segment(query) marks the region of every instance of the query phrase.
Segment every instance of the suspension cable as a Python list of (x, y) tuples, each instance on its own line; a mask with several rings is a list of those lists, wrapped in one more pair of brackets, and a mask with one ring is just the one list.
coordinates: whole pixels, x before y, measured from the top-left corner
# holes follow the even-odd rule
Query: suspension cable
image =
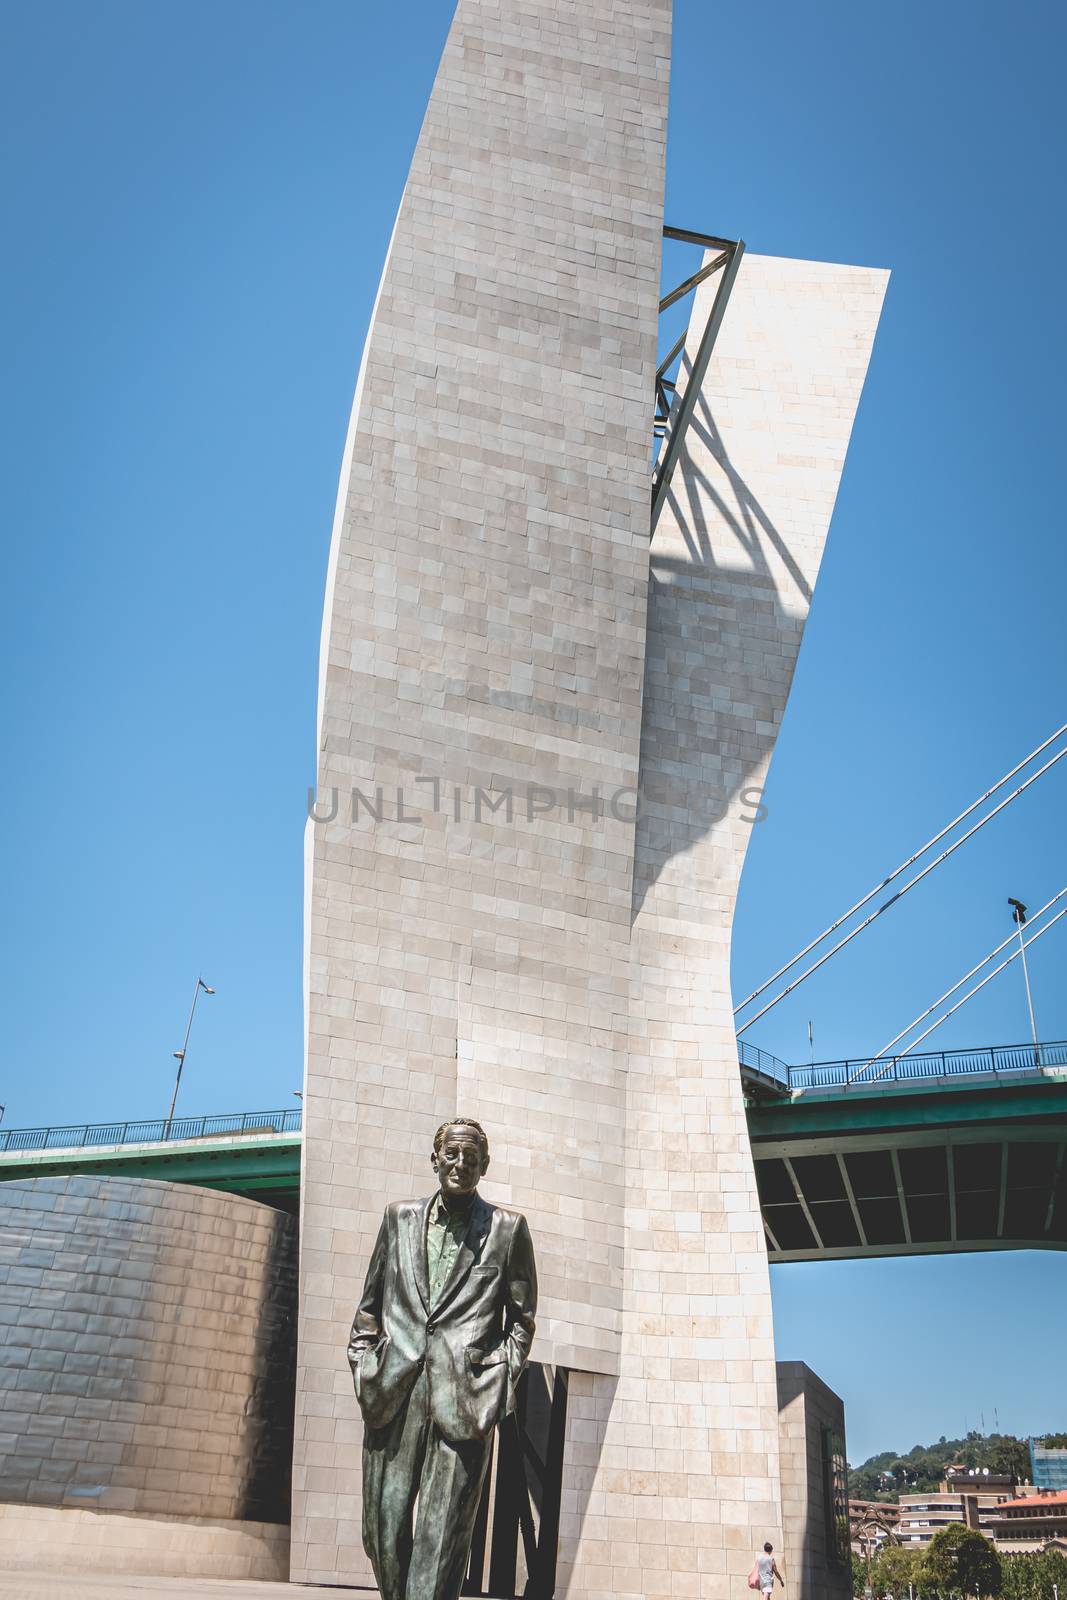
[(735, 1009), (735, 1015), (761, 994), (785, 973), (866, 904), (876, 895), (970, 815), (980, 805), (1047, 748), (1057, 738), (1067, 730), (1065, 723), (967, 808), (858, 901), (744, 999)]
[(989, 812), (911, 879), (906, 884), (780, 991), (753, 1016), (736, 1030), (738, 1037), (830, 959), (835, 954), (892, 906), (1032, 784), (1067, 754), (1066, 745), (1054, 757), (1010, 793)]
[[(1018, 948), (977, 984), (952, 1007), (933, 1023), (910, 1044), (908, 1053), (914, 1050), (916, 1045), (920, 1043), (947, 1020), (994, 977), (1019, 956), (1021, 952)], [(1022, 950), (1027, 949), (1067, 913), (1066, 906), (1042, 928), (1028, 939), (1022, 941)], [(891, 1060), (883, 1071), (893, 1064)], [(874, 1079), (867, 1081), (876, 1081), (877, 1073)], [(892, 1059), (899, 1060), (900, 1056)]]
[[(898, 1043), (995, 957), (1018, 936), (1013, 931), (1001, 943), (903, 1029), (876, 1054), (849, 1076), (847, 1085), (854, 1083), (872, 1066), (883, 1058)], [(1029, 921), (1033, 923), (1067, 894), (1067, 886), (1035, 912)], [(901, 1056), (910, 1053), (912, 1045), (895, 1055), (882, 1069), (865, 1082), (875, 1082)]]

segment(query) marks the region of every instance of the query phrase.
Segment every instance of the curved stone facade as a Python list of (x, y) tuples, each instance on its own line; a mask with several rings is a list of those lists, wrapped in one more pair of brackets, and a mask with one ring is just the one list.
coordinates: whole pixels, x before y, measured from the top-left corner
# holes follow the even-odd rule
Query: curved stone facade
[[(457, 1112), (481, 1119), (493, 1148), (485, 1195), (526, 1213), (537, 1249), (540, 1296), (534, 1361), (570, 1370), (557, 1577), (570, 1600), (726, 1600), (743, 1582), (753, 1550), (782, 1529), (770, 1276), (739, 1080), (730, 988), (730, 935), (739, 876), (792, 676), (886, 283), (882, 272), (745, 255), (651, 546), (650, 462), (659, 296), (671, 0), (459, 0), (404, 195), (365, 348), (336, 509), (320, 664), (318, 806), (307, 837), (305, 1139), (293, 1577), (309, 1583), (369, 1582), (360, 1536), (359, 1421), (343, 1347), (385, 1201), (428, 1193), (433, 1129)], [(708, 278), (699, 293), (682, 373), (691, 372), (717, 283)]]
[(243, 1197), (157, 1181), (75, 1176), (10, 1182), (0, 1188), (0, 1502), (281, 1523), (289, 1520), (296, 1316), (296, 1219)]
[(360, 1423), (343, 1348), (385, 1201), (430, 1193), (433, 1131), (459, 1108), (477, 1107), (493, 1146), (488, 1198), (523, 1209), (536, 1236), (541, 1294), (535, 1360), (611, 1375), (619, 1364), (624, 1237), (625, 1019), (628, 1009), (630, 904), (648, 565), (650, 421), (656, 354), (669, 53), (670, 0), (459, 0), (398, 218), (365, 351), (344, 464), (331, 553), (321, 664), (318, 791), (330, 820), (309, 828), (301, 1319), (292, 1576), (307, 1583), (370, 1582), (360, 1536)]
[[(622, 1353), (617, 1380), (583, 1372), (571, 1380), (569, 1499), (560, 1526), (560, 1577), (570, 1597), (727, 1600), (742, 1588), (753, 1554), (767, 1538), (782, 1548), (778, 1405), (768, 1261), (738, 1069), (729, 946), (740, 875), (789, 691), (886, 286), (884, 271), (745, 254), (652, 545), (642, 700), (640, 778), (643, 806), (634, 839), (626, 1108), (628, 1151)], [(698, 290), (685, 357), (690, 367), (710, 310), (710, 283)]]

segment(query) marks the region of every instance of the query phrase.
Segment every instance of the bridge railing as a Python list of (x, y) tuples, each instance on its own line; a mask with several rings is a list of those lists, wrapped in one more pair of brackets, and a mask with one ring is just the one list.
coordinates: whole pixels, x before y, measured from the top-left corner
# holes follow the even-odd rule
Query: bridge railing
[(251, 1112), (195, 1117), (176, 1117), (169, 1124), (166, 1119), (0, 1130), (0, 1152), (61, 1150), (189, 1140), (234, 1134), (298, 1132), (301, 1126), (301, 1109), (286, 1109), (266, 1112)]
[(775, 1080), (784, 1092), (790, 1088), (789, 1075), (793, 1069), (775, 1056), (753, 1045), (747, 1041), (738, 1039), (738, 1056), (740, 1067), (746, 1068), (764, 1078)]
[[(969, 1076), (995, 1076), (1067, 1068), (1067, 1041), (924, 1053), (884, 1059), (868, 1065), (868, 1057), (795, 1067), (743, 1040), (737, 1043), (740, 1066), (775, 1084), (784, 1093), (802, 1089), (841, 1088), (858, 1090), (908, 1081), (960, 1079)], [(184, 1141), (237, 1134), (299, 1132), (303, 1123), (301, 1108), (253, 1112), (163, 1119), (0, 1130), (0, 1152), (60, 1150)]]
[(791, 1090), (837, 1087), (857, 1089), (920, 1080), (944, 1080), (983, 1075), (998, 1076), (1024, 1072), (1033, 1073), (1067, 1066), (1067, 1040), (966, 1050), (931, 1052), (883, 1058), (868, 1065), (868, 1057), (785, 1068), (787, 1087)]

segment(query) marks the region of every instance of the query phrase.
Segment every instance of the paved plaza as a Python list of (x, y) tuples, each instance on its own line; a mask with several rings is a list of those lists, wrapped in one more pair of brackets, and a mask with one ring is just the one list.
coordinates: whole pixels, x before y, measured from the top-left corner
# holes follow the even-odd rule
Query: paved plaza
[(377, 1591), (344, 1587), (312, 1587), (283, 1583), (220, 1579), (138, 1577), (132, 1575), (112, 1576), (104, 1574), (86, 1575), (0, 1572), (0, 1600), (133, 1600), (137, 1597), (158, 1597), (162, 1600), (284, 1600), (293, 1600), (300, 1596), (316, 1596), (321, 1600), (333, 1595), (362, 1596), (369, 1600)]

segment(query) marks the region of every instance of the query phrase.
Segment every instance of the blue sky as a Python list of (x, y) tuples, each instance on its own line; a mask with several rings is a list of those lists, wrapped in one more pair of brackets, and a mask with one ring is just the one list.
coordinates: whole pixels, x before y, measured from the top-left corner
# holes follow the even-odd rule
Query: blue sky
[[(7, 529), (4, 598), (6, 989), (1, 1093), (9, 1126), (162, 1113), (197, 971), (218, 988), (198, 1017), (181, 1105), (189, 1111), (292, 1106), (301, 1075), (300, 938), (303, 810), (314, 759), (314, 701), (323, 578), (340, 455), (358, 359), (390, 228), (449, 16), (440, 0), (383, 8), (337, 1), (45, 4), (8, 7), (0, 100), (8, 235), (0, 313), (10, 378), (3, 402)], [(786, 722), (743, 882), (734, 981), (741, 994), (1065, 719), (1061, 481), (1064, 226), (1061, 208), (1063, 11), (1049, 5), (719, 6), (676, 0), (667, 216), (672, 223), (745, 238), (751, 250), (891, 267), (893, 276)], [(1003, 1428), (1065, 1427), (1057, 1360), (1040, 1341), (1067, 1313), (1064, 1258), (1052, 1255), (790, 1267), (774, 1273), (780, 1354), (805, 1358), (847, 1397), (852, 1457), (956, 1431), (997, 1407)], [(819, 1058), (876, 1048), (1008, 931), (1006, 895), (1038, 904), (1063, 886), (1067, 761), (751, 1035), (784, 1058), (805, 1059), (810, 1017)], [(1017, 965), (943, 1030), (946, 1044), (1013, 1042), (1027, 1033)], [(1037, 1019), (1044, 1038), (1067, 1036), (1067, 919), (1032, 952)], [(971, 1334), (934, 1373), (920, 1348), (963, 1321)], [(1003, 1350), (1025, 1339), (1028, 1361), (1004, 1363)]]

